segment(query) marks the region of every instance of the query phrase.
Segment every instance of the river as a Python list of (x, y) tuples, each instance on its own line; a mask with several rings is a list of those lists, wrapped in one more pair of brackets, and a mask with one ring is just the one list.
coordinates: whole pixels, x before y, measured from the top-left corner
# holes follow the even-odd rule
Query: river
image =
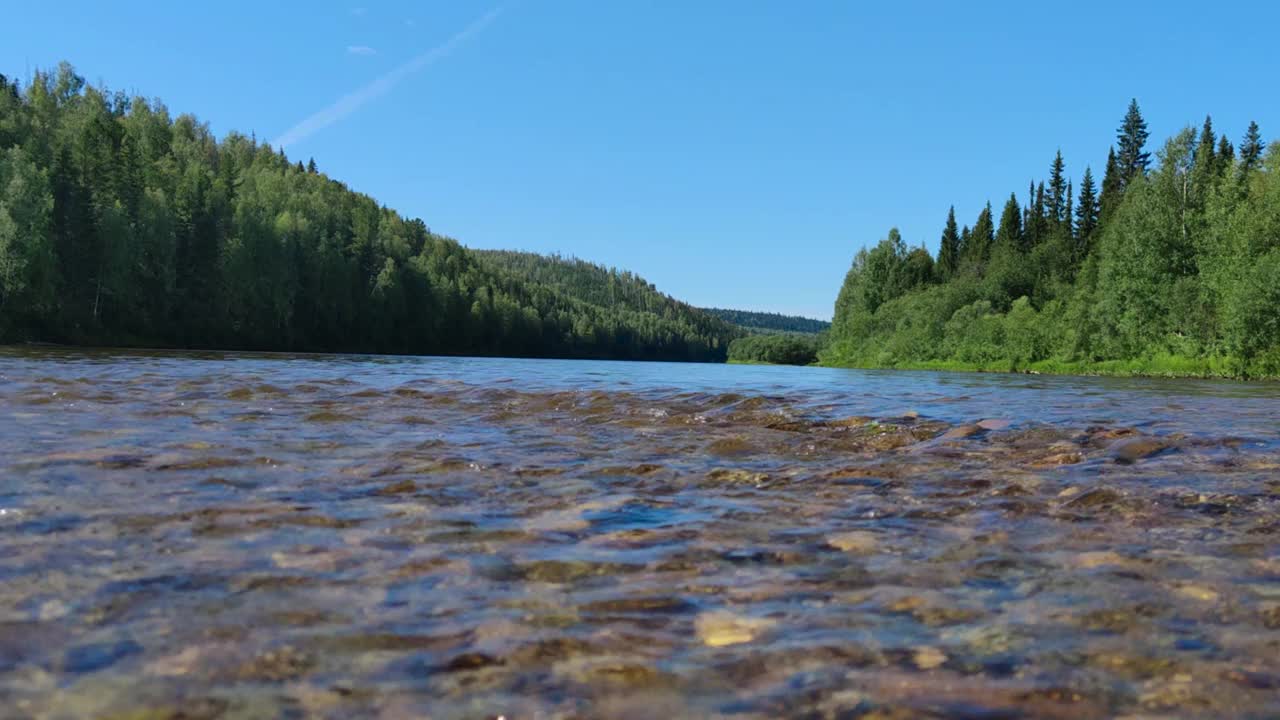
[(295, 717), (569, 718), (808, 717), (1098, 718), (1120, 716), (1277, 717), (1280, 700), (1280, 385), (1187, 380), (1112, 379), (622, 362), (8, 349), (0, 354), (0, 717), (216, 718)]

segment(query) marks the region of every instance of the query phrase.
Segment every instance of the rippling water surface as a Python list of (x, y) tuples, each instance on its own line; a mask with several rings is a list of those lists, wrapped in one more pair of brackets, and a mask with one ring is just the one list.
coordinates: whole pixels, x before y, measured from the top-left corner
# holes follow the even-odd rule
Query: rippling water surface
[(251, 717), (911, 718), (1278, 717), (1280, 702), (1280, 385), (567, 361), (82, 352), (9, 349), (0, 357), (0, 717), (216, 718)]

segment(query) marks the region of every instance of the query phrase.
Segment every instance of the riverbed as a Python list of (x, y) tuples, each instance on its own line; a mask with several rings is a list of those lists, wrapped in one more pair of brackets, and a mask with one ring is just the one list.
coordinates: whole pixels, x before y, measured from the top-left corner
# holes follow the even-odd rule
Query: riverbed
[(1113, 379), (623, 362), (9, 349), (0, 356), (0, 717), (218, 718), (283, 717), (581, 718), (788, 717), (916, 718), (1277, 717), (1280, 699), (1280, 385), (1194, 380)]

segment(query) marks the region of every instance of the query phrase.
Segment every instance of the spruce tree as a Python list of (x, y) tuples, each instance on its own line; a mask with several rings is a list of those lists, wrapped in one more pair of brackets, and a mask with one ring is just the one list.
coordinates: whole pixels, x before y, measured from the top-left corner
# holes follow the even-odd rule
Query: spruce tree
[(1219, 176), (1225, 176), (1231, 169), (1234, 163), (1235, 157), (1234, 147), (1225, 134), (1219, 136), (1218, 148), (1216, 152)]
[(959, 265), (961, 245), (961, 239), (957, 229), (954, 207), (953, 205), (949, 211), (945, 227), (941, 238), (937, 266), (937, 271), (940, 277), (945, 280), (953, 276)]
[(1123, 183), (1117, 157), (1113, 146), (1109, 152), (1099, 199), (1099, 225), (1104, 225), (1119, 205), (1123, 195)]
[(317, 174), (318, 170), (314, 157), (309, 159), (307, 166), (307, 172), (310, 174)]
[(1218, 176), (1218, 162), (1216, 154), (1216, 136), (1213, 130), (1211, 117), (1206, 116), (1202, 129), (1195, 148), (1191, 176), (1192, 192), (1194, 200), (1197, 204), (1202, 204), (1209, 191), (1212, 184)]
[(995, 246), (1005, 248), (1015, 248), (1021, 251), (1025, 251), (1022, 221), (1022, 210), (1017, 202), (1016, 195), (1011, 194), (1003, 209), (998, 228), (994, 240)]
[(1122, 125), (1117, 133), (1118, 145), (1117, 161), (1120, 172), (1121, 188), (1126, 187), (1133, 179), (1146, 172), (1150, 161), (1150, 154), (1144, 150), (1149, 134), (1146, 123), (1141, 114), (1137, 101), (1132, 99)]
[(1047, 239), (1049, 235), (1049, 222), (1046, 216), (1046, 193), (1044, 183), (1042, 182), (1035, 187), (1032, 202), (1027, 214), (1028, 219), (1023, 228), (1024, 236), (1023, 246), (1028, 250), (1032, 249)]
[(1239, 150), (1240, 164), (1240, 171), (1242, 176), (1247, 176), (1249, 172), (1257, 168), (1260, 163), (1263, 151), (1263, 146), (1257, 121), (1251, 122)]
[(989, 201), (980, 213), (971, 232), (966, 248), (966, 260), (973, 263), (982, 264), (988, 259), (994, 241), (995, 229), (992, 210)]
[(1056, 228), (1064, 222), (1065, 205), (1067, 195), (1065, 173), (1065, 165), (1059, 149), (1051, 166), (1051, 173), (1046, 200), (1046, 213), (1049, 227)]
[(967, 224), (961, 230), (960, 235), (960, 239), (958, 255), (962, 260), (968, 256), (972, 242), (972, 232)]
[(1079, 202), (1075, 209), (1075, 236), (1077, 240), (1077, 253), (1078, 259), (1082, 260), (1088, 249), (1091, 237), (1098, 224), (1098, 206), (1094, 182), (1090, 168), (1086, 167), (1082, 180), (1082, 186), (1079, 197)]
[(1060, 228), (1062, 235), (1069, 238), (1073, 237), (1073, 216), (1074, 208), (1073, 204), (1074, 188), (1072, 181), (1068, 181), (1066, 195), (1066, 202), (1064, 210), (1063, 219)]

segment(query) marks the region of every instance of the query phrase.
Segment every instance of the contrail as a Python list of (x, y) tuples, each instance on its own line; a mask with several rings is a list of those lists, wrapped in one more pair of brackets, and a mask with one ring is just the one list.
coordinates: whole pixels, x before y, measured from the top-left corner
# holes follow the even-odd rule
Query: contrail
[(348, 116), (368, 102), (385, 94), (406, 78), (452, 53), (460, 44), (481, 31), (502, 13), (504, 7), (498, 6), (485, 14), (442, 44), (412, 59), (365, 86), (341, 98), (331, 105), (306, 118), (285, 132), (272, 143), (276, 148), (283, 148), (301, 141), (318, 131)]

